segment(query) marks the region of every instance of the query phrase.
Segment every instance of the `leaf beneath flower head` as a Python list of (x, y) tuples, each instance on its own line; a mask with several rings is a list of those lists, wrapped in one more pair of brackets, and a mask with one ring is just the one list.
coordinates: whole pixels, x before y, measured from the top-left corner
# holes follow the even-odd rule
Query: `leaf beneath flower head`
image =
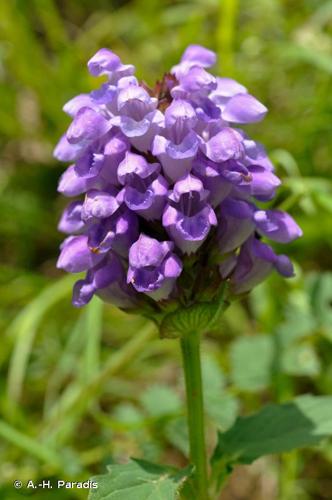
[(93, 477), (90, 479), (98, 484), (98, 488), (90, 490), (89, 496), (89, 500), (174, 500), (178, 498), (178, 493), (186, 480), (191, 474), (191, 468), (180, 470), (164, 467), (140, 460), (135, 459), (126, 464), (116, 464), (108, 467), (109, 473)]

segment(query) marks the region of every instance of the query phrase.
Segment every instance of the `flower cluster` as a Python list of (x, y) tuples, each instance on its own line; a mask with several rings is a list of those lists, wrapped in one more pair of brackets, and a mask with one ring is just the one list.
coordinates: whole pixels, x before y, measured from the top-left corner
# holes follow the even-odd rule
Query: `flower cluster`
[(118, 56), (106, 49), (99, 50), (88, 62), (89, 72), (94, 76), (104, 75), (108, 79), (99, 89), (87, 94), (78, 95), (65, 104), (64, 110), (74, 119), (53, 153), (57, 159), (74, 163), (62, 174), (58, 189), (63, 195), (76, 198), (84, 193), (86, 197), (71, 202), (65, 210), (59, 224), (59, 230), (70, 235), (63, 242), (57, 266), (71, 273), (86, 271), (86, 276), (74, 285), (73, 304), (80, 307), (90, 301), (94, 294), (123, 308), (130, 308), (142, 303), (172, 299), (190, 302), (199, 294), (227, 279), (232, 294), (244, 294), (275, 269), (286, 278), (293, 275), (293, 266), (286, 255), (277, 255), (260, 237), (265, 237), (280, 243), (287, 243), (301, 235), (301, 230), (288, 214), (278, 210), (265, 210), (262, 205), (273, 198), (280, 183), (262, 145), (252, 140), (238, 125), (259, 122), (268, 110), (240, 84), (229, 78), (215, 77), (205, 69), (214, 65), (216, 57), (211, 50), (192, 44), (185, 51), (180, 62), (151, 89), (134, 76), (134, 66), (123, 64)]

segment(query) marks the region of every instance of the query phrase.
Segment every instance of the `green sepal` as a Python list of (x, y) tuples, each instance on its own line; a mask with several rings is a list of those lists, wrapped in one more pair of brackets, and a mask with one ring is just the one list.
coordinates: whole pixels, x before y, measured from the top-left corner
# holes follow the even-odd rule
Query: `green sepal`
[(208, 302), (201, 302), (185, 307), (181, 307), (165, 316), (160, 325), (160, 337), (173, 338), (187, 334), (193, 331), (198, 332), (204, 332), (216, 328), (218, 325), (222, 314), (229, 305), (228, 301), (224, 300), (226, 285), (225, 282), (218, 292), (214, 301)]

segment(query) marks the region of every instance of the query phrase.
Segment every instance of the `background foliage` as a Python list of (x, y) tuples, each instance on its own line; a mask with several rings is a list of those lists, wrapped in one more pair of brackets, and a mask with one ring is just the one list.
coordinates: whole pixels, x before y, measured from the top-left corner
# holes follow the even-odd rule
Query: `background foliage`
[[(69, 122), (61, 107), (70, 97), (97, 85), (87, 74), (86, 62), (97, 49), (105, 45), (120, 54), (125, 62), (135, 62), (139, 77), (151, 83), (174, 63), (188, 43), (200, 43), (216, 51), (220, 59), (216, 71), (238, 79), (271, 109), (264, 123), (249, 127), (247, 131), (266, 145), (281, 177), (286, 177), (275, 204), (291, 211), (303, 229), (305, 237), (289, 246), (297, 267), (297, 277), (286, 282), (275, 276), (256, 289), (247, 302), (232, 305), (218, 331), (208, 336), (204, 344), (204, 380), (206, 388), (206, 409), (213, 449), (213, 429), (226, 430), (238, 415), (258, 410), (263, 402), (282, 402), (300, 393), (331, 394), (332, 356), (332, 274), (331, 270), (332, 214), (332, 119), (332, 2), (327, 0), (200, 0), (189, 1), (155, 0), (11, 0), (0, 2), (0, 124), (2, 157), (0, 175), (0, 310), (1, 345), (0, 358), (1, 409), (0, 430), (0, 497), (6, 500), (15, 500), (30, 492), (13, 490), (12, 480), (56, 478), (78, 481), (104, 471), (107, 463), (126, 460), (130, 456), (184, 465), (188, 448), (183, 403), (183, 383), (179, 370), (180, 354), (176, 341), (160, 341), (140, 317), (128, 316), (95, 300), (83, 311), (74, 310), (69, 303), (73, 279), (54, 270), (60, 237), (55, 226), (65, 201), (56, 194), (57, 179), (64, 168), (52, 159), (52, 148)], [(331, 499), (332, 445), (328, 442), (310, 451), (284, 454), (280, 459), (270, 457), (237, 469), (222, 498), (227, 499)], [(86, 490), (34, 490), (33, 498), (86, 499)]]

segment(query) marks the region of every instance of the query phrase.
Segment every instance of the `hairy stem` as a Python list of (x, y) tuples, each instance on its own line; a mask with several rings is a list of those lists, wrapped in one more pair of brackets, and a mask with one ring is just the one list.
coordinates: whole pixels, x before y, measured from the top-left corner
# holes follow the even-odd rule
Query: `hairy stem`
[(204, 415), (200, 351), (200, 336), (198, 332), (191, 332), (181, 336), (181, 343), (182, 355), (185, 378), (187, 405), (187, 414), (189, 431), (190, 453), (190, 459), (195, 468), (194, 477), (196, 491), (198, 500), (208, 500), (208, 480), (204, 425)]

